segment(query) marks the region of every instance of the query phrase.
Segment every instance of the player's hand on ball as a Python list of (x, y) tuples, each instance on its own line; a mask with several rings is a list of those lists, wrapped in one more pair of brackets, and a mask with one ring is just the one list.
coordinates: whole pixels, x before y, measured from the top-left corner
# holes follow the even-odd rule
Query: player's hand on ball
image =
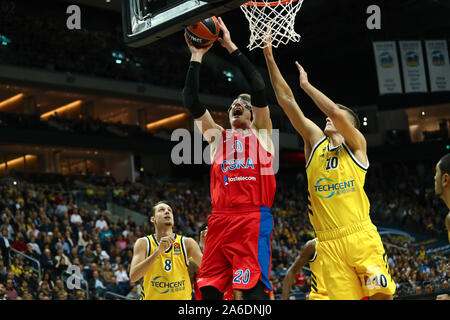
[(436, 298), (436, 300), (450, 300), (450, 296), (447, 294), (440, 294), (442, 295), (438, 295)]
[(213, 43), (210, 45), (206, 47), (195, 47), (189, 39), (188, 35), (185, 32), (184, 34), (185, 40), (191, 53), (193, 56), (195, 55), (201, 58), (207, 51), (209, 51), (213, 44)]
[(174, 241), (173, 237), (169, 236), (165, 236), (160, 239), (159, 247), (160, 251), (165, 251), (172, 245)]
[(218, 23), (220, 28), (222, 32), (222, 37), (218, 37), (217, 41), (231, 53), (230, 51), (234, 51), (236, 47), (233, 42), (232, 42), (230, 33), (223, 21), (221, 17), (218, 17)]
[(309, 83), (308, 81), (308, 77), (306, 72), (300, 64), (296, 61), (295, 63), (299, 71), (299, 75), (300, 87), (302, 88)]

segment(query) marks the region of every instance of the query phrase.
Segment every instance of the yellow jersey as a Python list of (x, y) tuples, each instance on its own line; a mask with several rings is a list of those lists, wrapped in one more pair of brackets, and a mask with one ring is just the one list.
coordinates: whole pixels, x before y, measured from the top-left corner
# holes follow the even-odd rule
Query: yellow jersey
[[(316, 250), (313, 257), (309, 262), (309, 265), (311, 273), (311, 291), (309, 296), (309, 300), (329, 300), (328, 294), (324, 282), (322, 272), (322, 264), (321, 260), (317, 258), (317, 250)], [(317, 242), (317, 238), (313, 239)]]
[[(174, 234), (174, 244), (159, 255), (144, 276), (141, 293), (140, 300), (192, 300), (192, 289), (188, 269), (188, 261), (186, 253), (186, 249), (183, 236)], [(150, 256), (156, 249), (159, 245), (155, 235), (154, 234), (146, 236), (147, 244), (147, 253), (146, 257)]]
[(365, 178), (368, 167), (361, 164), (354, 156), (345, 142), (335, 148), (330, 148), (328, 138), (324, 137), (313, 147), (310, 157), (306, 165), (306, 169), (308, 185), (308, 210), (310, 221), (316, 232), (336, 229), (369, 219), (370, 204), (364, 189)]

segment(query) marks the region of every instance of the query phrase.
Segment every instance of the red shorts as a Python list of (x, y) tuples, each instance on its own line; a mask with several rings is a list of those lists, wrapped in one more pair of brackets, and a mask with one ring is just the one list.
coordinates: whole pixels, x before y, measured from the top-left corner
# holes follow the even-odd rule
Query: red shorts
[(270, 244), (274, 221), (269, 207), (261, 207), (247, 211), (240, 211), (234, 210), (220, 211), (214, 210), (212, 215), (208, 216), (207, 221), (208, 229), (202, 262), (197, 279), (198, 287), (212, 286), (224, 293), (231, 285), (232, 289), (252, 289), (260, 279), (267, 288), (272, 291), (272, 287), (269, 281), (271, 261), (271, 248)]

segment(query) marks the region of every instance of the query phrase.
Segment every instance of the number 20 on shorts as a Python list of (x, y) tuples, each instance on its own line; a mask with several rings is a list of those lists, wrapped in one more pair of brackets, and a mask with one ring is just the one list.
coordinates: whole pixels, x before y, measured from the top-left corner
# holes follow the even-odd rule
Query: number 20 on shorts
[(249, 269), (246, 269), (244, 272), (241, 268), (234, 273), (235, 277), (233, 279), (233, 283), (246, 284), (250, 281), (250, 273)]

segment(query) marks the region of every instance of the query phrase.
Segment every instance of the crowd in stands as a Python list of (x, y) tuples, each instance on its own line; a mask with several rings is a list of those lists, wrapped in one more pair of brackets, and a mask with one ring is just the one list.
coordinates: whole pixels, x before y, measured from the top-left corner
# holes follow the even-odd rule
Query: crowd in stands
[[(105, 210), (107, 201), (112, 201), (146, 215), (154, 203), (164, 199), (173, 202), (175, 221), (175, 231), (199, 240), (199, 230), (211, 210), (208, 185), (197, 182), (172, 182), (146, 177), (136, 183), (116, 183), (112, 177), (100, 178), (86, 177), (75, 185), (75, 178), (59, 176), (60, 182), (52, 184), (44, 183), (37, 178), (19, 181), (16, 185), (6, 181), (0, 185), (0, 257), (0, 300), (2, 296), (12, 299), (115, 299), (119, 295), (134, 299), (139, 295), (139, 283), (130, 283), (128, 275), (134, 242), (139, 238), (154, 231), (149, 221), (139, 225), (131, 217), (127, 219), (119, 218), (115, 223)], [(306, 214), (304, 174), (300, 172), (294, 180), (278, 178), (277, 191), (272, 211), (275, 221), (272, 239), (272, 267), (271, 278), (276, 298), (281, 294), (283, 277), (304, 244), (315, 236)], [(448, 289), (450, 270), (448, 256), (437, 253), (427, 253), (424, 247), (418, 247), (408, 239), (390, 236), (383, 236), (392, 276), (397, 284), (397, 297), (443, 292)], [(368, 182), (368, 193), (372, 203), (372, 220), (380, 221), (382, 210), (377, 207), (391, 208), (389, 220), (405, 223), (402, 216), (394, 206), (389, 206), (391, 194), (387, 194), (380, 200), (380, 188), (387, 187), (377, 182)], [(439, 233), (432, 234), (433, 230), (445, 230), (444, 222), (433, 215), (428, 217), (419, 212), (419, 219), (411, 226), (436, 237), (440, 237)], [(310, 278), (308, 270), (304, 269), (297, 277), (291, 294), (303, 300), (310, 290)], [(81, 290), (70, 290), (67, 285), (71, 274), (68, 270), (70, 266), (79, 268), (82, 281)], [(396, 193), (401, 200), (408, 192), (407, 188), (428, 189), (428, 183), (423, 185), (397, 186)], [(420, 189), (408, 205), (415, 210), (420, 210)], [(9, 261), (8, 247), (22, 252), (36, 260), (22, 259), (19, 255), (12, 254)], [(441, 213), (443, 204), (437, 201), (430, 211)], [(424, 207), (431, 200), (424, 190)], [(39, 279), (36, 261), (40, 263), (42, 273)], [(433, 228), (429, 227), (429, 220), (434, 220)], [(420, 181), (419, 177), (413, 176), (412, 180)], [(58, 182), (58, 176), (53, 176), (54, 181)], [(88, 203), (90, 206), (78, 205)]]

